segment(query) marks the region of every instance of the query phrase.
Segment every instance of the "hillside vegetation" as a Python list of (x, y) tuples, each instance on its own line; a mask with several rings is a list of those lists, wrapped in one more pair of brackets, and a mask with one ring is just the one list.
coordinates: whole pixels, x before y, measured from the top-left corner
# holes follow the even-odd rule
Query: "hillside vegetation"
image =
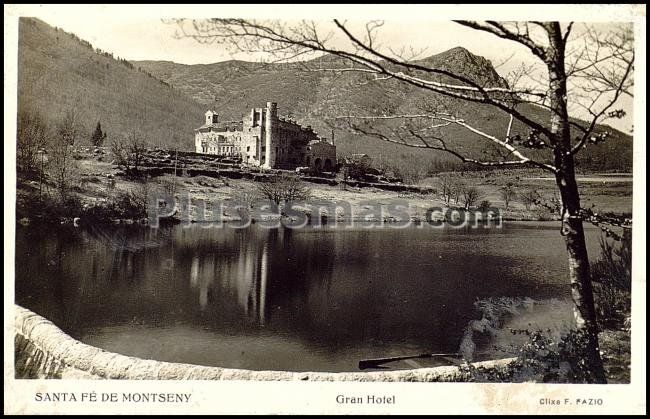
[(21, 18), (19, 25), (18, 71), (18, 102), (19, 110), (26, 108), (40, 113), (49, 125), (53, 126), (70, 109), (75, 109), (81, 126), (81, 143), (88, 143), (98, 121), (108, 136), (108, 141), (120, 137), (135, 129), (143, 134), (150, 145), (193, 147), (193, 131), (205, 108), (181, 92), (141, 70), (126, 60), (113, 58), (112, 54), (96, 50), (87, 42), (34, 18)]

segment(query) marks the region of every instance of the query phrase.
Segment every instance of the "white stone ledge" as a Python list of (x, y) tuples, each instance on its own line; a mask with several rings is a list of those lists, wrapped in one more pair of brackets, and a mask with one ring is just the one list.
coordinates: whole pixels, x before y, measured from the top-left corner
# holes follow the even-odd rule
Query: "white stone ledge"
[[(37, 368), (40, 377), (53, 378), (122, 379), (145, 380), (250, 380), (265, 381), (282, 380), (337, 381), (432, 382), (469, 381), (468, 372), (456, 366), (450, 366), (392, 371), (352, 372), (331, 373), (321, 372), (260, 371), (214, 367), (142, 359), (110, 352), (79, 342), (68, 335), (47, 319), (25, 308), (15, 305), (16, 361), (20, 358), (23, 366), (27, 363), (34, 370), (33, 363), (47, 363)], [(476, 368), (492, 370), (504, 369), (516, 358), (508, 358), (499, 360), (479, 362), (472, 364)]]

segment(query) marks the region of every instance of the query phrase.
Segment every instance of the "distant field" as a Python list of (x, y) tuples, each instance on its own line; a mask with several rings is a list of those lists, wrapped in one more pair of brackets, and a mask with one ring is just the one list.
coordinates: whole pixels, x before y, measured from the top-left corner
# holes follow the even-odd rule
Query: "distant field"
[[(579, 183), (593, 182), (598, 183), (623, 182), (632, 182), (633, 180), (632, 174), (596, 174), (592, 175), (578, 175), (577, 179)], [(533, 177), (524, 179), (531, 180), (538, 180), (553, 181), (556, 179), (552, 177)]]
[[(528, 171), (521, 172), (508, 170), (489, 172), (467, 172), (451, 174), (464, 183), (474, 185), (478, 188), (481, 194), (479, 201), (488, 200), (492, 206), (502, 209), (504, 216), (512, 219), (533, 220), (549, 220), (558, 217), (546, 208), (534, 206), (526, 210), (520, 199), (515, 198), (507, 211), (503, 210), (504, 204), (498, 190), (507, 183), (513, 183), (517, 191), (522, 192), (530, 188), (537, 190), (541, 196), (549, 199), (553, 197), (555, 192), (554, 184)], [(335, 186), (307, 183), (314, 199), (332, 202), (348, 201), (354, 210), (358, 210), (370, 201), (385, 205), (394, 200), (408, 201), (412, 214), (423, 218), (430, 207), (444, 207), (444, 202), (440, 194), (388, 191), (370, 187), (362, 188)], [(218, 200), (227, 201), (241, 193), (256, 190), (256, 182), (245, 179), (218, 179), (205, 176), (185, 177), (165, 175), (151, 178), (150, 182), (162, 186), (174, 184), (174, 189), (179, 194), (187, 193), (195, 199), (211, 201)], [(583, 207), (591, 207), (598, 212), (632, 213), (632, 181), (599, 183), (591, 182), (580, 182)], [(108, 196), (108, 179), (102, 174), (118, 172), (110, 163), (87, 159), (80, 161), (84, 177), (89, 179), (80, 195), (90, 200)], [(118, 178), (117, 189), (130, 189), (134, 187), (134, 183)], [(421, 186), (436, 186), (438, 178), (432, 177), (422, 182)]]
[[(578, 175), (578, 183), (581, 194), (582, 206), (586, 208), (592, 207), (597, 212), (612, 212), (622, 214), (632, 212), (632, 175), (627, 173), (617, 173), (614, 174)], [(543, 196), (549, 199), (557, 195), (554, 179), (542, 173), (532, 173), (528, 171), (519, 171), (510, 170), (480, 173), (474, 173), (466, 172), (458, 175), (459, 179), (474, 185), (483, 193), (482, 199), (488, 200), (497, 207), (501, 207), (505, 204), (500, 196), (499, 189), (509, 183), (514, 184), (517, 191), (524, 191), (528, 189), (535, 189)], [(511, 206), (514, 212), (525, 212), (524, 205), (517, 198)], [(435, 186), (438, 178), (432, 177), (424, 180), (421, 184)]]

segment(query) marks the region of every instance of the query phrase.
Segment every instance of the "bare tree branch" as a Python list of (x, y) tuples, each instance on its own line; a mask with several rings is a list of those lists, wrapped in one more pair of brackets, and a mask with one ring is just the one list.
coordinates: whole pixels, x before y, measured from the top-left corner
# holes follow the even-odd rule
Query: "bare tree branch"
[(566, 43), (571, 32), (572, 28), (574, 22), (570, 22), (568, 25), (564, 35), (563, 36), (563, 42)]
[(411, 128), (407, 128), (408, 132), (414, 137), (418, 139), (422, 144), (415, 144), (407, 142), (405, 139), (396, 140), (383, 133), (366, 129), (354, 124), (349, 123), (348, 127), (359, 133), (377, 138), (387, 142), (391, 142), (410, 147), (434, 149), (444, 151), (457, 157), (464, 162), (468, 162), (486, 166), (525, 165), (530, 165), (542, 168), (553, 173), (557, 173), (557, 168), (549, 164), (533, 160), (523, 154), (511, 144), (472, 126), (464, 121), (451, 115), (441, 114), (405, 114), (401, 115), (377, 116), (340, 116), (336, 118), (349, 121), (354, 120), (385, 120), (408, 119), (427, 119), (443, 121), (443, 123), (429, 126), (430, 129), (440, 128), (451, 124), (455, 124), (464, 128), (488, 140), (509, 152), (508, 154), (519, 158), (519, 160), (501, 161), (482, 161), (465, 156), (456, 151), (449, 149), (443, 139), (439, 136), (429, 135), (430, 139), (438, 141), (441, 145), (435, 146), (430, 144), (430, 140), (415, 131)]
[(492, 21), (487, 21), (487, 26), (474, 21), (457, 20), (455, 22), (473, 29), (490, 33), (502, 38), (514, 41), (528, 47), (532, 53), (544, 61), (546, 58), (546, 53), (543, 47), (534, 43), (528, 34), (524, 34), (524, 35), (511, 32), (500, 23)]

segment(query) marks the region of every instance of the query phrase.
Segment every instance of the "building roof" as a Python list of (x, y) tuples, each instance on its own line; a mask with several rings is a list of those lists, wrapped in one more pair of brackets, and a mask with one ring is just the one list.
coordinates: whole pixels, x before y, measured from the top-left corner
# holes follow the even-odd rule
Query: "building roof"
[(329, 142), (326, 138), (320, 138), (316, 140), (312, 140), (308, 142), (309, 145), (318, 144), (323, 144), (334, 147), (334, 145)]
[(217, 123), (205, 124), (194, 130), (196, 131), (208, 131), (209, 129), (214, 132), (237, 131), (243, 131), (243, 121), (221, 121)]
[(311, 125), (309, 125), (305, 126), (300, 124), (295, 120), (292, 118), (288, 117), (278, 116), (278, 121), (281, 123), (299, 128), (304, 131), (314, 132), (313, 131), (313, 129)]

